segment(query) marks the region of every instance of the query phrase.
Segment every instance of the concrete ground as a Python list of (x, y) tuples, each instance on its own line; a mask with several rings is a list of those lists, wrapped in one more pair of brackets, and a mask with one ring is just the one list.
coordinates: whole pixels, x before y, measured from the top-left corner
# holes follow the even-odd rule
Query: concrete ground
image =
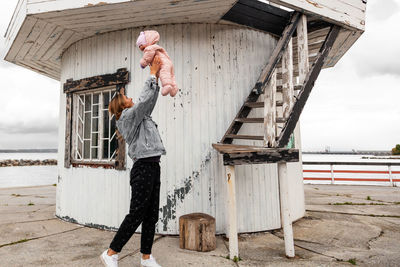
[[(217, 236), (217, 247), (215, 251), (204, 253), (179, 249), (179, 239), (175, 236), (156, 236), (153, 248), (153, 253), (163, 267), (188, 266), (241, 266), (338, 266), (355, 264), (361, 266), (400, 266), (400, 187), (321, 185), (305, 185), (307, 215), (294, 223), (296, 257), (288, 260), (284, 255), (284, 244), (281, 230), (252, 234), (240, 234), (239, 241), (240, 262), (236, 263), (226, 258), (228, 254), (228, 242), (221, 236)], [(38, 186), (36, 187), (12, 188), (0, 189), (0, 266), (102, 266), (98, 256), (109, 244), (115, 232), (94, 229), (62, 221), (55, 217), (55, 186)], [(136, 233), (124, 248), (119, 261), (119, 266), (139, 266), (140, 253), (139, 248), (140, 235)]]

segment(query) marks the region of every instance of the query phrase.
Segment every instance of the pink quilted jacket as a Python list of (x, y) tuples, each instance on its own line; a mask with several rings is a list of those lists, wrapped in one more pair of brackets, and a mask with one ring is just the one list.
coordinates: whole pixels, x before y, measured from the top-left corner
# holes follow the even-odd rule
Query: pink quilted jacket
[(140, 62), (141, 67), (144, 68), (150, 64), (151, 64), (153, 60), (156, 55), (158, 56), (161, 62), (159, 78), (160, 78), (162, 85), (161, 94), (164, 96), (169, 93), (171, 97), (175, 96), (178, 91), (178, 88), (175, 81), (174, 68), (173, 64), (170, 58), (165, 50), (160, 46), (156, 44), (159, 40), (160, 36), (157, 31), (150, 30), (148, 31), (141, 32), (137, 40), (137, 46), (140, 47), (141, 46), (145, 47), (143, 56)]

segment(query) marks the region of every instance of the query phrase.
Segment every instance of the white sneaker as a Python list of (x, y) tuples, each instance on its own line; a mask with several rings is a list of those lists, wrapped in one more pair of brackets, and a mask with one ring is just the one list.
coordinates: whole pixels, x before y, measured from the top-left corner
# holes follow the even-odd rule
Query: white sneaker
[(115, 255), (109, 256), (107, 253), (108, 249), (107, 248), (100, 256), (100, 258), (105, 267), (118, 267), (118, 254), (113, 254)]
[(150, 258), (145, 260), (141, 257), (141, 267), (161, 267), (156, 261), (152, 255), (150, 253)]

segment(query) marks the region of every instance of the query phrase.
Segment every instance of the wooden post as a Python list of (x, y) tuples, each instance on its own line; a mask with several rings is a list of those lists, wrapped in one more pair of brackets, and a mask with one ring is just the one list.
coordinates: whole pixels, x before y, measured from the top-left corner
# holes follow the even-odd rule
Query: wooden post
[(64, 163), (64, 167), (66, 168), (70, 168), (71, 162), (71, 145), (72, 117), (72, 111), (73, 107), (72, 94), (67, 92), (66, 97), (66, 114), (65, 135), (65, 144)]
[(264, 90), (264, 147), (276, 147), (276, 68), (272, 74), (267, 86), (266, 90)]
[(228, 195), (228, 214), (229, 218), (228, 222), (229, 236), (229, 257), (233, 260), (235, 256), (239, 258), (238, 247), (238, 242), (237, 225), (236, 202), (235, 178), (235, 166), (228, 165), (226, 168), (227, 183)]
[(306, 15), (302, 15), (302, 16), (298, 25), (297, 30), (297, 43), (298, 57), (299, 79), (299, 83), (302, 84), (304, 83), (306, 77), (309, 70), (308, 43), (307, 19)]
[(330, 164), (331, 174), (331, 184), (334, 184), (334, 177), (333, 164)]
[(291, 38), (284, 52), (282, 59), (282, 92), (283, 106), (282, 104), (283, 110), (283, 119), (288, 119), (293, 106), (294, 100), (294, 96), (293, 73), (293, 55), (292, 42), (292, 38)]
[(283, 229), (284, 234), (285, 250), (286, 256), (291, 258), (295, 256), (294, 244), (293, 235), (292, 222), (290, 213), (289, 196), (289, 185), (287, 171), (287, 162), (278, 163), (278, 177), (279, 181), (280, 201), (281, 218), (281, 222)]

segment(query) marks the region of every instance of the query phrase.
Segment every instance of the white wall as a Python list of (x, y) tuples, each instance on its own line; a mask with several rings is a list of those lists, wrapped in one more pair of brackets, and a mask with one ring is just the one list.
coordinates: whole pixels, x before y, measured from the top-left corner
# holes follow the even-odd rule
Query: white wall
[[(157, 123), (167, 151), (167, 156), (162, 157), (161, 172), (160, 219), (157, 230), (158, 233), (178, 234), (178, 219), (181, 215), (193, 212), (203, 212), (216, 217), (218, 234), (225, 232), (225, 223), (226, 187), (224, 179), (224, 169), (221, 156), (210, 145), (220, 140), (260, 74), (262, 67), (266, 64), (276, 42), (274, 38), (265, 33), (231, 25), (199, 24), (178, 24), (152, 27), (160, 32), (161, 38), (160, 45), (166, 49), (174, 63), (178, 86), (181, 90), (175, 98), (160, 96), (152, 117)], [(89, 168), (76, 168), (64, 169), (65, 96), (62, 92), (60, 96), (59, 165), (60, 180), (57, 189), (57, 215), (72, 218), (82, 224), (95, 224), (118, 228), (128, 210), (130, 197), (129, 172), (133, 162), (128, 157), (128, 169), (123, 171)], [(77, 79), (114, 72), (119, 68), (125, 67), (131, 71), (131, 81), (127, 88), (127, 94), (136, 100), (148, 74), (148, 69), (143, 70), (138, 66), (142, 53), (134, 45), (141, 28), (108, 33), (80, 41), (72, 45), (63, 55), (61, 83), (70, 78)], [(275, 229), (280, 227), (278, 186), (276, 164), (269, 165), (255, 165), (237, 166), (237, 188), (238, 222), (239, 232), (248, 232)], [(289, 171), (296, 182), (292, 190), (302, 190), (302, 171), (297, 167), (289, 167)], [(304, 203), (304, 193), (293, 195), (293, 203)], [(296, 215), (302, 217), (304, 209)]]

